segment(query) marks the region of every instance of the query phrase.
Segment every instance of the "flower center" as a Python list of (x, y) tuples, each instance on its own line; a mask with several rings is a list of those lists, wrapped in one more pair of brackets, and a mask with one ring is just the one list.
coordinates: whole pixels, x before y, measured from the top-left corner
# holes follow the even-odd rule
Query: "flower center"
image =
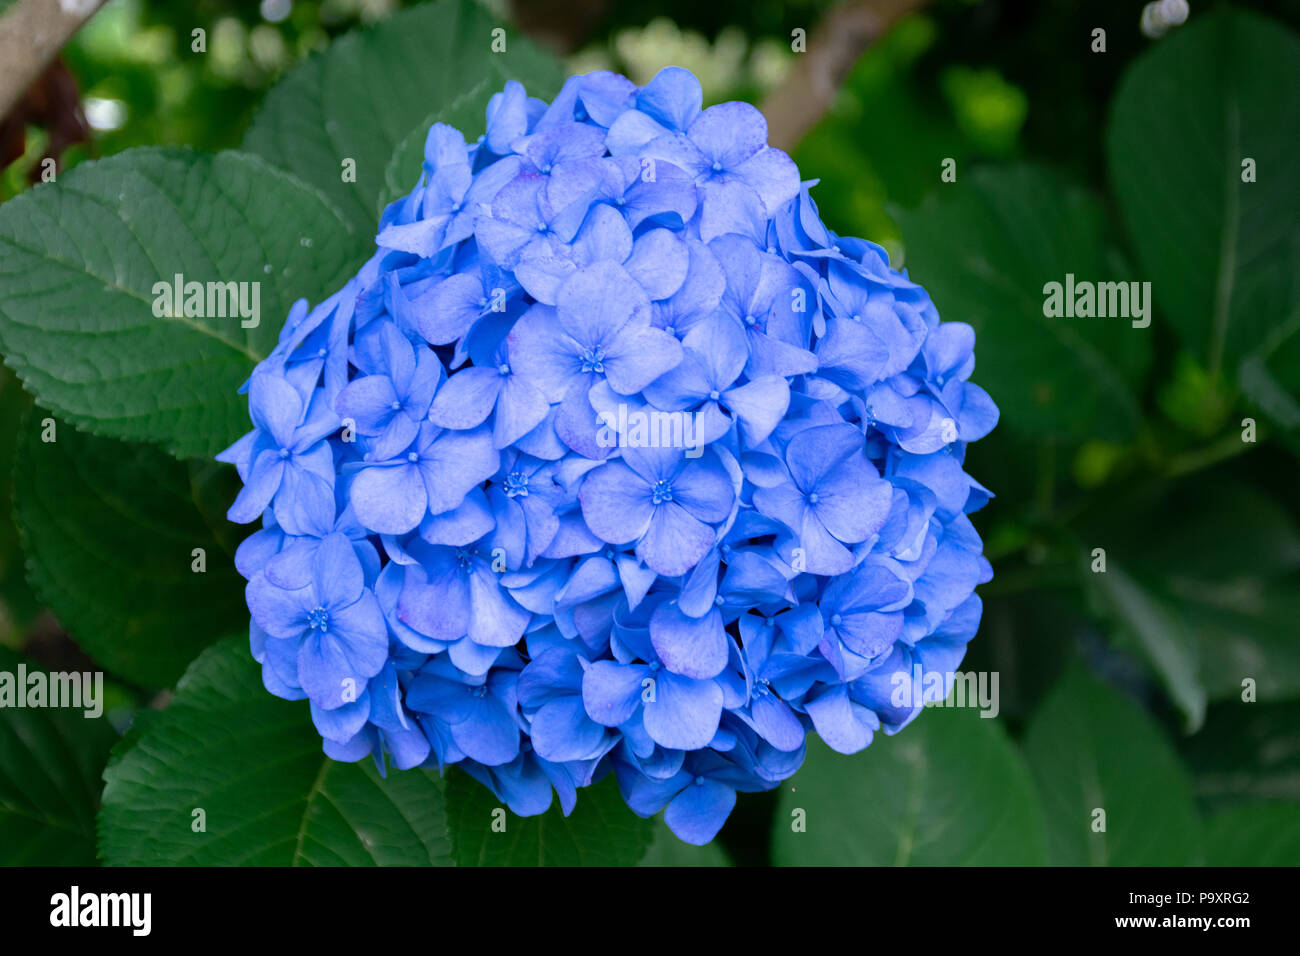
[(605, 353), (601, 344), (594, 347), (585, 349), (581, 354), (580, 358), (582, 362), (582, 371), (589, 373), (604, 373), (603, 361)]
[(529, 476), (517, 470), (509, 473), (504, 481), (503, 486), (506, 493), (509, 498), (513, 498), (519, 496), (527, 496)]
[(766, 679), (761, 677), (756, 679), (754, 685), (751, 696), (755, 699), (765, 697), (772, 693), (770, 687), (770, 682)]
[(807, 499), (810, 504), (815, 505), (820, 501), (818, 493), (814, 492), (809, 494)]
[(317, 606), (308, 614), (308, 628), (323, 631), (328, 629), (329, 614), (323, 606)]
[(842, 616), (837, 613), (831, 615), (830, 620), (830, 624), (834, 627), (839, 627), (842, 623)]
[(498, 371), (501, 376), (506, 376), (510, 374), (511, 370), (509, 364), (503, 363), (498, 367)]
[(672, 487), (670, 482), (666, 479), (661, 479), (655, 483), (652, 489), (652, 501), (656, 506), (673, 500)]
[(715, 389), (709, 392), (709, 399), (714, 402), (719, 401), (720, 397), (720, 392)]

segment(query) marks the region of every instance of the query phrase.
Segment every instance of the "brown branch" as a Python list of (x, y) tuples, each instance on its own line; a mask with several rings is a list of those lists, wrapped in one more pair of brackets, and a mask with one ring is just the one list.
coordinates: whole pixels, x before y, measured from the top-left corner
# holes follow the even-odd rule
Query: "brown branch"
[(807, 51), (796, 56), (796, 64), (787, 79), (769, 95), (762, 105), (762, 111), (768, 120), (770, 145), (789, 151), (829, 111), (839, 90), (859, 58), (872, 44), (899, 20), (922, 7), (926, 0), (851, 0), (832, 9), (807, 39)]
[(72, 35), (102, 6), (105, 0), (18, 0), (0, 18), (0, 117), (6, 116), (46, 69)]

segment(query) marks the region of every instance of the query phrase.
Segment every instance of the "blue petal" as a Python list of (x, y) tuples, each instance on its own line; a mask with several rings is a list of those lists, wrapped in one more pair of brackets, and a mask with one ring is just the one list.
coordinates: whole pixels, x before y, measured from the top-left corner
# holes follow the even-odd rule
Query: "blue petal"
[(704, 845), (712, 841), (725, 823), (736, 802), (736, 794), (734, 789), (724, 784), (705, 779), (687, 786), (669, 804), (665, 814), (665, 821), (674, 834), (687, 843), (695, 845)]

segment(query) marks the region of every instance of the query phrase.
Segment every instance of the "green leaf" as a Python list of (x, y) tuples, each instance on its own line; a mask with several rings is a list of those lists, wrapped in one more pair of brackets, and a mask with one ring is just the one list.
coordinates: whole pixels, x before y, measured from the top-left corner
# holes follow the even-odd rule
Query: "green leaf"
[(1108, 562), (1106, 571), (1095, 575), (1095, 587), (1118, 621), (1121, 642), (1132, 646), (1147, 659), (1175, 704), (1183, 714), (1187, 731), (1192, 733), (1203, 723), (1208, 695), (1201, 677), (1200, 649), (1195, 635), (1182, 614), (1159, 596), (1157, 592), (1142, 585), (1115, 562)]
[(643, 867), (728, 867), (733, 865), (730, 858), (717, 839), (700, 847), (685, 843), (673, 833), (661, 819), (655, 823), (653, 837), (649, 848), (637, 865)]
[(956, 183), (942, 185), (916, 210), (896, 212), (905, 237), (909, 275), (928, 289), (943, 319), (970, 323), (976, 331), (977, 380), (1004, 410), (1003, 425), (1029, 437), (1121, 440), (1132, 432), (1140, 414), (1134, 391), (1149, 361), (1151, 332), (1122, 317), (1069, 318), (1044, 316), (1045, 284), (1066, 282), (1067, 273), (1084, 282), (1129, 280), (1106, 255), (1102, 209), (1093, 197), (1044, 169), (1021, 166), (963, 171)]
[(1181, 743), (1180, 750), (1192, 773), (1198, 799), (1210, 809), (1221, 809), (1245, 803), (1283, 801), (1300, 804), (1300, 702), (1273, 704), (1237, 700), (1211, 706), (1204, 729)]
[[(1024, 741), (1025, 752), (1039, 789), (1047, 820), (1050, 863), (1057, 865), (1181, 866), (1200, 861), (1200, 830), (1188, 776), (1161, 732), (1140, 707), (1110, 690), (1077, 665), (1061, 680), (1030, 723)], [(1104, 811), (1104, 831), (1093, 830), (1103, 821), (1096, 811)]]
[(1294, 623), (1300, 611), (1300, 533), (1289, 513), (1267, 494), (1241, 482), (1201, 476), (1169, 488), (1160, 486), (1109, 507), (1083, 534), (1084, 547), (1106, 549), (1107, 571), (1085, 574), (1086, 581), (1118, 624), (1117, 636), (1147, 659), (1194, 732), (1204, 718), (1206, 701), (1239, 696), (1245, 679), (1253, 680), (1259, 700), (1277, 700), (1300, 695), (1300, 646), (1294, 639)]
[[(373, 237), (386, 191), (385, 171), (397, 147), (429, 114), (455, 107), (455, 116), (478, 115), (477, 127), (463, 130), (470, 142), (483, 130), (483, 113), (489, 98), (511, 79), (522, 81), (530, 96), (550, 99), (563, 81), (558, 65), (521, 37), (507, 33), (506, 52), (492, 53), (493, 30), (506, 27), (473, 0), (444, 0), (397, 13), (372, 28), (355, 31), (335, 41), (327, 50), (298, 66), (272, 90), (245, 137), (244, 146), (318, 187), (336, 203), (363, 238)], [(344, 182), (344, 160), (355, 161), (355, 182)], [(416, 184), (418, 168), (400, 190), (404, 194)]]
[(261, 684), (259, 667), (249, 656), (246, 637), (228, 639), (204, 652), (185, 674), (170, 705), (161, 713), (149, 714), (116, 749), (104, 776), (105, 786), (99, 820), (99, 853), (105, 864), (117, 865), (449, 865), (450, 855), (443, 785), (436, 772), (420, 769), (390, 772), (382, 779), (369, 760), (353, 765), (326, 759), (305, 703), (284, 701), (270, 695)]
[(1292, 333), (1292, 337), (1274, 349), (1264, 348), (1260, 354), (1249, 356), (1241, 362), (1239, 385), (1246, 397), (1285, 430), (1293, 433), (1300, 432), (1300, 401), (1296, 396), (1300, 391), (1300, 336)]
[[(43, 442), (42, 412), (27, 416), (21, 427), (18, 466), (15, 473), (15, 515), (21, 530), (30, 583), (41, 600), (52, 609), (76, 641), (104, 668), (137, 684), (153, 688), (172, 685), (199, 651), (220, 638), (247, 628), (243, 582), (195, 504), (189, 468), (152, 446), (125, 443), (80, 433), (67, 423), (55, 423), (57, 441)], [(194, 572), (195, 548), (203, 548), (206, 571)]]
[[(184, 150), (147, 148), (76, 166), (53, 184), (39, 186), (0, 206), (0, 351), (40, 404), (81, 426), (111, 437), (160, 442), (176, 456), (210, 457), (249, 429), (246, 399), (236, 392), (256, 362), (269, 353), (292, 303), (304, 295), (314, 302), (333, 292), (358, 265), (346, 225), (317, 192), (254, 157), (232, 152), (209, 156)], [(247, 283), (248, 305), (256, 289), (259, 325), (244, 329), (242, 317), (155, 317), (155, 283), (171, 284), (178, 273), (190, 283)]]
[[(1145, 280), (1149, 280), (1162, 315), (1212, 374), (1235, 373), (1239, 362), (1257, 348), (1280, 322), (1299, 319), (1300, 193), (1294, 182), (1294, 133), (1300, 125), (1300, 41), (1281, 23), (1239, 10), (1224, 9), (1199, 17), (1152, 48), (1126, 72), (1115, 98), (1107, 145), (1110, 177)], [(1256, 182), (1243, 182), (1243, 161), (1254, 160)]]
[[(0, 866), (65, 865), (88, 866), (95, 864), (95, 813), (98, 803), (100, 774), (117, 735), (104, 717), (87, 718), (84, 711), (55, 708), (26, 709), (7, 705), (0, 708)], [(18, 664), (26, 663), (28, 676), (41, 668), (0, 647), (0, 670), (16, 681)]]
[(1261, 804), (1240, 807), (1225, 811), (1210, 818), (1206, 825), (1206, 863), (1210, 866), (1300, 866), (1300, 804)]
[[(784, 786), (773, 830), (773, 860), (778, 865), (920, 866), (937, 865), (1036, 865), (1045, 860), (1042, 816), (1030, 777), (1018, 753), (996, 722), (969, 708), (928, 708), (894, 738), (879, 734), (869, 748), (851, 757), (835, 753), (816, 738), (810, 738), (806, 763)], [(807, 832), (794, 830), (802, 820)]]
[(652, 840), (652, 822), (638, 817), (624, 803), (612, 774), (598, 784), (578, 790), (576, 809), (566, 818), (556, 800), (543, 815), (521, 818), (510, 811), (485, 787), (460, 769), (450, 773), (446, 790), (454, 859), (461, 866), (502, 865), (519, 866), (624, 866), (638, 863)]
[(20, 646), (22, 638), (31, 622), (39, 611), (39, 606), (26, 581), (19, 533), (13, 518), (12, 495), (14, 468), (21, 423), (31, 406), (31, 401), (12, 372), (0, 365), (0, 645)]

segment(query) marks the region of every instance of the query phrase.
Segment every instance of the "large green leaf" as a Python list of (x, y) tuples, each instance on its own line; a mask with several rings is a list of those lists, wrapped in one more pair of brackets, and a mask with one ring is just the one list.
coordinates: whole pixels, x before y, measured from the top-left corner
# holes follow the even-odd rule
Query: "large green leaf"
[[(262, 687), (259, 668), (249, 657), (246, 638), (232, 638), (205, 651), (185, 674), (170, 705), (163, 713), (149, 714), (116, 749), (104, 776), (106, 784), (99, 819), (99, 856), (111, 865), (449, 865), (450, 855), (443, 785), (436, 772), (425, 770), (391, 771), (382, 779), (369, 760), (356, 764), (339, 763), (324, 757), (305, 703), (290, 703), (273, 697)], [(201, 808), (206, 830), (195, 831)]]
[(1189, 732), (1201, 725), (1207, 701), (1241, 696), (1245, 680), (1253, 681), (1258, 700), (1280, 700), (1300, 694), (1300, 644), (1294, 640), (1295, 621), (1300, 613), (1300, 534), (1288, 512), (1269, 496), (1242, 482), (1202, 477), (1169, 489), (1159, 487), (1107, 507), (1101, 516), (1089, 522), (1083, 538), (1086, 547), (1106, 549), (1107, 571), (1086, 574), (1087, 582), (1116, 620), (1118, 637), (1144, 655), (1184, 715)]
[[(90, 718), (81, 710), (58, 708), (23, 709), (7, 706), (0, 709), (0, 865), (93, 865), (95, 861), (95, 813), (98, 802), (100, 773), (117, 736), (105, 717)], [(16, 678), (22, 658), (0, 647), (0, 670)], [(29, 660), (25, 663), (28, 675), (40, 669)]]
[(1210, 817), (1206, 825), (1206, 864), (1212, 866), (1300, 866), (1300, 804), (1279, 804), (1244, 805)]
[[(1300, 330), (1300, 193), (1294, 181), (1295, 132), (1300, 126), (1300, 41), (1281, 24), (1244, 11), (1225, 9), (1197, 17), (1137, 61), (1123, 79), (1115, 99), (1108, 137), (1109, 172), (1144, 279), (1149, 279), (1162, 314), (1208, 369), (1234, 374), (1241, 359), (1257, 349), (1277, 326), (1291, 319), (1292, 334)], [(1243, 183), (1243, 160), (1254, 160), (1256, 181)]]
[[(1031, 865), (1044, 863), (1045, 851), (1042, 816), (1028, 771), (998, 723), (969, 708), (928, 709), (895, 737), (880, 736), (864, 751), (851, 757), (835, 753), (814, 737), (809, 740), (806, 764), (784, 786), (773, 830), (773, 861), (779, 865)], [(807, 827), (803, 833), (795, 830), (800, 821)]]
[[(463, 130), (470, 142), (483, 131), (483, 112), (490, 97), (513, 78), (523, 83), (530, 95), (549, 99), (558, 89), (563, 78), (556, 63), (519, 36), (507, 33), (505, 52), (492, 52), (493, 30), (506, 28), (483, 7), (471, 0), (444, 0), (397, 13), (374, 27), (350, 33), (299, 66), (272, 90), (245, 137), (244, 146), (318, 187), (332, 199), (365, 238), (375, 235), (381, 203), (387, 197), (385, 173), (396, 149), (423, 120), (425, 126), (443, 110), (453, 110), (455, 119), (477, 115), (477, 127)], [(344, 182), (344, 160), (355, 162), (355, 181)], [(409, 191), (418, 177), (418, 165), (401, 192)]]
[[(178, 456), (209, 457), (249, 429), (245, 399), (235, 390), (273, 346), (292, 303), (304, 295), (314, 302), (333, 292), (359, 264), (347, 226), (317, 192), (256, 157), (231, 152), (210, 156), (184, 150), (146, 148), (79, 165), (51, 184), (37, 187), (0, 206), (0, 352), (39, 402), (78, 424), (114, 438), (158, 441)], [(155, 283), (173, 283), (177, 273), (187, 282), (244, 283), (249, 296), (258, 289), (259, 325), (245, 329), (241, 317), (155, 317)]]
[[(19, 457), (15, 475), (15, 515), (20, 526), (31, 586), (78, 642), (101, 666), (133, 682), (150, 687), (171, 686), (198, 652), (221, 637), (248, 627), (242, 581), (195, 504), (189, 468), (156, 448), (87, 435), (64, 423), (56, 423), (56, 442), (42, 442), (42, 414), (28, 415), (21, 427)], [(194, 571), (196, 547), (204, 550), (205, 572)]]
[(906, 241), (908, 274), (928, 289), (943, 319), (970, 323), (976, 330), (977, 380), (1003, 409), (1003, 425), (1028, 436), (1042, 437), (1122, 439), (1131, 433), (1139, 415), (1134, 389), (1150, 357), (1151, 329), (1134, 328), (1127, 317), (1073, 318), (1044, 316), (1044, 286), (1073, 274), (1077, 281), (1120, 281), (1134, 279), (1106, 254), (1103, 211), (1094, 198), (1043, 169), (1022, 166), (976, 169), (937, 189), (919, 209), (896, 212)]
[(1187, 774), (1161, 732), (1138, 706), (1115, 693), (1077, 665), (1061, 680), (1030, 723), (1023, 744), (1039, 790), (1047, 820), (1050, 863), (1060, 865), (1184, 865), (1200, 861), (1200, 827)]
[(447, 783), (447, 803), (455, 862), (463, 866), (498, 865), (523, 866), (616, 866), (637, 864), (650, 844), (653, 832), (652, 821), (639, 818), (625, 805), (612, 775), (596, 785), (579, 790), (576, 809), (566, 818), (556, 800), (543, 815), (522, 818), (515, 815), (485, 787), (464, 772), (453, 770)]

